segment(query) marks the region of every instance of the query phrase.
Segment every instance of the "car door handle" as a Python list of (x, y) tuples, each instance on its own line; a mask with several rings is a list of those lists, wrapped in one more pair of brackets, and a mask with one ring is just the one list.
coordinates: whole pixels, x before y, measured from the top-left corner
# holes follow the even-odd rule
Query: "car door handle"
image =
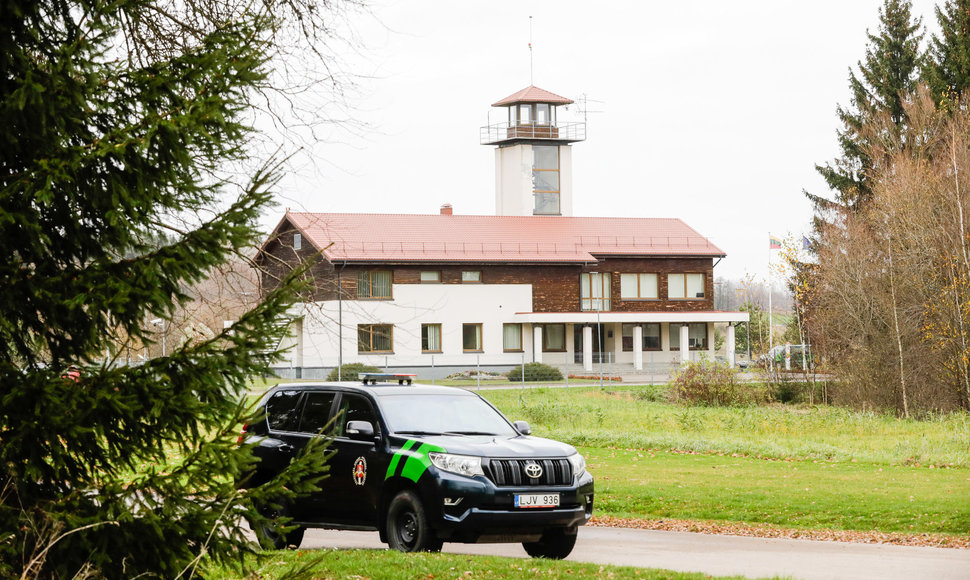
[(281, 444), (278, 448), (279, 450), (285, 453), (290, 453), (294, 451), (294, 446), (287, 444), (283, 443), (285, 444)]

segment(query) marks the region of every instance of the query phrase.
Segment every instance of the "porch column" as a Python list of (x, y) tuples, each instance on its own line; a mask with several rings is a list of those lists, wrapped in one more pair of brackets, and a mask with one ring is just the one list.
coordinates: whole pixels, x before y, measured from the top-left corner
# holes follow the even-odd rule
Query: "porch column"
[(690, 351), (689, 342), (689, 329), (687, 324), (682, 324), (680, 328), (680, 353), (681, 365), (689, 361), (689, 355)]
[(533, 328), (533, 345), (534, 361), (538, 363), (542, 363), (542, 326), (536, 324)]
[(592, 371), (593, 366), (592, 365), (592, 332), (593, 330), (591, 326), (587, 325), (583, 329), (583, 363), (585, 371)]
[(642, 326), (638, 324), (633, 327), (633, 343), (634, 365), (635, 370), (643, 370), (643, 353), (642, 348), (643, 344), (642, 337)]
[(726, 345), (727, 353), (727, 359), (729, 368), (734, 368), (736, 365), (735, 342), (735, 327), (734, 323), (729, 323), (727, 329)]

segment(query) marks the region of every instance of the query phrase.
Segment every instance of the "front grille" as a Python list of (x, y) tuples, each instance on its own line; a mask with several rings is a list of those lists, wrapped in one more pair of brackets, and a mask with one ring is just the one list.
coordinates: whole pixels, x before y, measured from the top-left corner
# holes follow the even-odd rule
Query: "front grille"
[[(573, 479), (570, 465), (567, 459), (489, 459), (485, 475), (498, 486), (539, 486), (570, 485)], [(526, 465), (537, 463), (542, 469), (541, 475), (537, 478), (532, 478), (527, 475)]]

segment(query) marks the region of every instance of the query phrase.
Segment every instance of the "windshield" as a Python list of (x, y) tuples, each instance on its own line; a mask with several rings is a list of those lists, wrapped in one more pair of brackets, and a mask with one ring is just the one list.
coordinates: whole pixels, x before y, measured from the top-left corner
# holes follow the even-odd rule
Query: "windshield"
[(516, 432), (502, 415), (479, 397), (460, 394), (440, 394), (418, 395), (403, 394), (382, 396), (380, 400), (389, 429), (393, 432), (420, 434), (450, 434), (515, 436)]

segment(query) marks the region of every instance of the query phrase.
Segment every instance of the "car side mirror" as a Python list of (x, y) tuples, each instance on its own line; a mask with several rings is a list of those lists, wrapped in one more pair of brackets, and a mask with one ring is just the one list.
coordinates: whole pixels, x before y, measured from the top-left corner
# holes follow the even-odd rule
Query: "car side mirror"
[(522, 435), (526, 435), (526, 436), (531, 434), (531, 428), (527, 421), (515, 421), (513, 424), (514, 428)]
[(364, 421), (352, 420), (347, 423), (345, 433), (350, 438), (358, 440), (368, 440), (374, 438), (374, 427), (370, 422)]

